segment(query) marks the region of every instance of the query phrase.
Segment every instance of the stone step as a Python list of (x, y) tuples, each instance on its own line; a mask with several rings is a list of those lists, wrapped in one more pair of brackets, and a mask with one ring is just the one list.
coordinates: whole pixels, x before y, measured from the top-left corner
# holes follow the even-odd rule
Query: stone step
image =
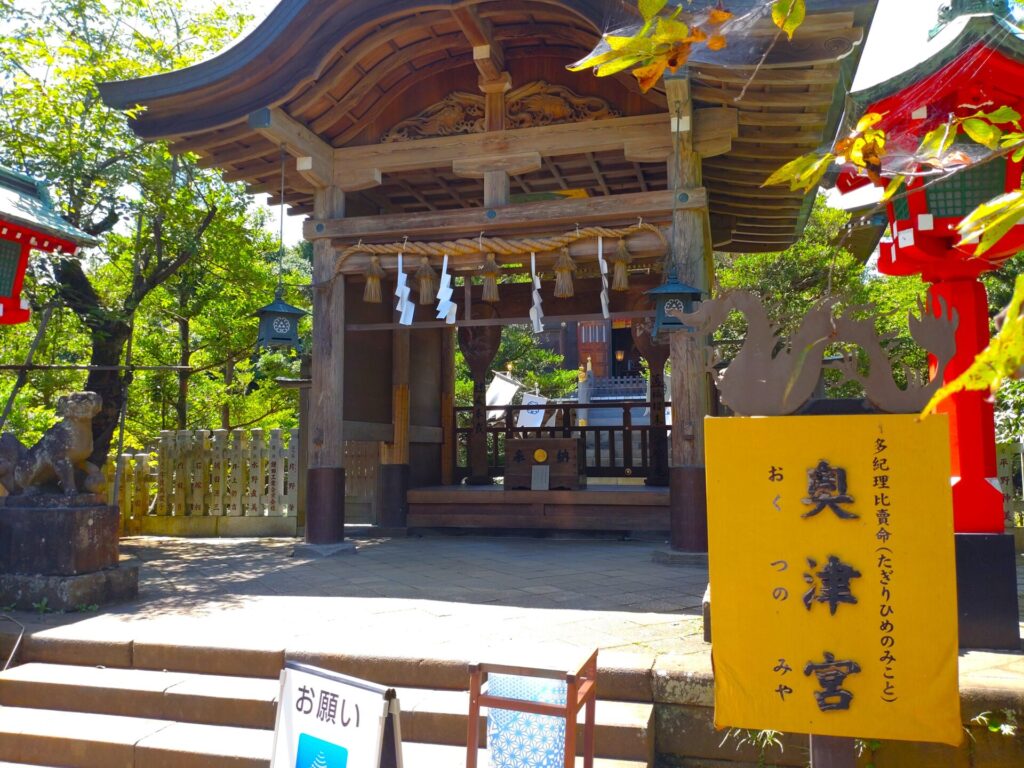
[[(479, 659), (436, 658), (350, 655), (341, 653), (289, 652), (282, 648), (250, 648), (132, 640), (124, 638), (87, 638), (46, 632), (26, 635), (15, 663), (25, 664), (32, 662), (68, 665), (95, 666), (276, 679), (287, 659), (387, 685), (465, 691), (469, 683), (468, 664)], [(607, 652), (599, 657), (598, 698), (610, 700), (648, 702), (653, 700), (653, 682), (649, 659), (644, 656)], [(506, 660), (502, 662), (539, 666), (552, 666), (544, 660)], [(13, 643), (13, 636), (0, 622), (0, 645)]]
[(65, 768), (268, 768), (274, 733), (268, 730), (169, 722), (164, 720), (41, 709), (0, 706), (0, 759), (36, 765), (59, 765)]
[[(0, 706), (0, 760), (19, 761), (21, 765), (60, 765), (64, 768), (268, 768), (273, 744), (273, 732), (268, 730), (167, 722), (153, 719)], [(465, 748), (458, 746), (405, 742), (402, 747), (404, 768), (460, 768), (465, 765)], [(650, 761), (595, 759), (595, 768), (649, 768)], [(487, 766), (485, 750), (481, 750), (480, 766)]]
[[(403, 742), (403, 768), (465, 768), (466, 760), (466, 749), (462, 747), (444, 745)], [(642, 761), (601, 758), (594, 758), (594, 768), (649, 768), (653, 763)], [(488, 768), (489, 764), (486, 750), (479, 750), (477, 764), (479, 768)], [(576, 757), (576, 768), (583, 768), (583, 757)]]
[[(462, 692), (416, 689), (397, 689), (403, 717), (401, 724), (403, 737), (413, 742), (433, 743), (447, 745), (465, 745), (468, 692)], [(631, 760), (648, 761), (653, 758), (654, 739), (653, 706), (649, 704), (600, 700), (596, 704), (595, 753), (601, 757)], [(486, 719), (481, 717), (480, 734), (483, 747), (486, 728)]]
[(37, 663), (28, 663), (0, 673), (0, 705), (27, 708), (53, 709), (251, 728), (273, 728), (279, 685), (277, 680), (149, 670), (107, 668)]
[[(0, 705), (27, 708), (65, 710), (215, 725), (268, 729), (273, 728), (278, 680), (149, 670), (118, 669), (40, 663), (28, 663), (0, 673)], [(465, 743), (468, 692), (399, 687), (398, 694), (402, 709), (402, 733), (408, 740), (459, 746)], [(602, 757), (647, 760), (653, 755), (653, 707), (649, 704), (599, 700), (596, 709), (596, 753)], [(481, 736), (487, 730), (482, 717)]]

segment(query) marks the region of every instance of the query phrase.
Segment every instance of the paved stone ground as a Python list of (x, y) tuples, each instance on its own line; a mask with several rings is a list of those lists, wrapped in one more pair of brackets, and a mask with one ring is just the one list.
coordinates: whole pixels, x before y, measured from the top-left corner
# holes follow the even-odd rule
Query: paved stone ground
[[(130, 538), (122, 541), (122, 552), (142, 561), (140, 599), (94, 612), (53, 615), (16, 614), (32, 628), (64, 637), (298, 650), (359, 655), (516, 662), (578, 658), (582, 651), (600, 647), (604, 664), (621, 659), (628, 667), (710, 670), (709, 646), (702, 641), (701, 601), (708, 577), (704, 564), (666, 565), (651, 559), (665, 545), (635, 541), (457, 537), (360, 540), (358, 553), (314, 560), (291, 557), (296, 540)], [(1024, 690), (1024, 655), (975, 653), (962, 656), (961, 670), (976, 675), (979, 685), (998, 678)], [(1018, 568), (1024, 616), (1024, 569)]]
[(142, 561), (139, 600), (93, 613), (54, 615), (19, 614), (31, 627), (66, 636), (182, 642), (249, 647), (281, 646), (309, 650), (344, 649), (345, 653), (473, 659), (489, 653), (504, 659), (564, 652), (567, 657), (585, 648), (644, 657), (647, 667), (660, 655), (708, 654), (702, 639), (701, 602), (708, 578), (705, 565), (671, 566), (652, 562), (652, 553), (663, 545), (633, 541), (455, 537), (361, 540), (356, 553), (324, 559), (293, 559), (294, 539), (181, 539), (138, 537), (122, 540), (122, 552)]

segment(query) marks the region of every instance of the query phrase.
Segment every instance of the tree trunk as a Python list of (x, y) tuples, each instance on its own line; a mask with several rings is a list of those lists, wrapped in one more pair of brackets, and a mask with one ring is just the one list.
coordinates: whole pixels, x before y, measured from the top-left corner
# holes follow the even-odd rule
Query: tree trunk
[[(128, 385), (131, 381), (126, 373), (116, 368), (111, 370), (90, 370), (84, 389), (98, 393), (102, 399), (101, 411), (94, 417), (92, 425), (94, 447), (89, 461), (101, 468), (106, 460), (117, 428)], [(112, 321), (91, 328), (91, 351), (90, 364), (94, 366), (119, 366), (124, 348), (130, 333), (130, 326), (124, 322)]]
[(229, 358), (226, 363), (224, 369), (224, 379), (225, 391), (224, 400), (221, 407), (221, 413), (220, 417), (221, 423), (221, 429), (230, 430), (230, 419), (231, 411), (230, 402), (228, 398), (231, 385), (233, 383), (235, 362), (234, 360)]
[(189, 381), (191, 373), (184, 368), (189, 366), (191, 353), (190, 344), (190, 322), (187, 316), (179, 316), (178, 320), (179, 342), (179, 359), (178, 364), (183, 367), (177, 372), (178, 382), (178, 391), (175, 406), (177, 426), (177, 430), (183, 431), (188, 429), (187, 416)]

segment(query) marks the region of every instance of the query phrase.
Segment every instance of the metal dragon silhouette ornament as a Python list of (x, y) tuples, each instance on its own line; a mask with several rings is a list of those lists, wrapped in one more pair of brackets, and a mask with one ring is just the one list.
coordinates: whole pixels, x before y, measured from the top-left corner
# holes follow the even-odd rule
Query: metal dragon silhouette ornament
[[(955, 350), (956, 315), (941, 303), (935, 316), (919, 303), (919, 318), (910, 313), (908, 320), (912, 339), (934, 357), (935, 369), (929, 382), (904, 365), (905, 388), (897, 385), (886, 344), (895, 334), (879, 335), (869, 306), (855, 307), (837, 316), (835, 298), (823, 298), (808, 310), (795, 332), (788, 339), (780, 335), (778, 326), (770, 320), (759, 297), (750, 291), (735, 290), (703, 303), (692, 314), (674, 310), (667, 312), (682, 321), (690, 334), (705, 336), (723, 324), (732, 310), (740, 311), (747, 323), (747, 331), (739, 352), (730, 360), (723, 360), (715, 349), (707, 366), (716, 383), (722, 403), (739, 415), (777, 416), (795, 413), (810, 400), (821, 376), (825, 349), (834, 343), (848, 346), (837, 367), (846, 379), (862, 385), (867, 400), (882, 412), (905, 413), (920, 411), (943, 380), (942, 375)], [(860, 358), (848, 345), (860, 347), (868, 361), (866, 370), (860, 365)]]

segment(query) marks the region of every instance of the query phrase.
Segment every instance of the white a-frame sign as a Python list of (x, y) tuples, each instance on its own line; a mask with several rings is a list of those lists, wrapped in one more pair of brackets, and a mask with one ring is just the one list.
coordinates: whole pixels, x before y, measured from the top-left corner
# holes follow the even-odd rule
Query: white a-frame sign
[(402, 768), (401, 737), (399, 722), (399, 703), (394, 690), (368, 682), (299, 663), (288, 662), (281, 674), (281, 686), (276, 720), (273, 755), (270, 768)]

